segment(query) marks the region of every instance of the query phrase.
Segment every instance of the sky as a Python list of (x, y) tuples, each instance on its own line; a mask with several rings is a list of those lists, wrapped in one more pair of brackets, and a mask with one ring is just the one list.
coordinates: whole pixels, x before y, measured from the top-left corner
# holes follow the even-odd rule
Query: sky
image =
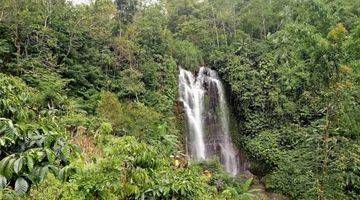
[(86, 3), (90, 2), (90, 0), (70, 0), (73, 2), (75, 3), (73, 4), (77, 4)]

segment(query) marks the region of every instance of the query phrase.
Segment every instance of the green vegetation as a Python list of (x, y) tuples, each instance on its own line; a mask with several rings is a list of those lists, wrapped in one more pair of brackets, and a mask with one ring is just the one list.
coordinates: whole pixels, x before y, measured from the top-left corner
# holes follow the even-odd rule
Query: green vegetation
[[(261, 180), (267, 191), (283, 194), (291, 199), (360, 199), (360, 0), (203, 0), (162, 0), (155, 4), (148, 4), (140, 0), (95, 0), (88, 5), (73, 5), (65, 0), (0, 0), (0, 199), (215, 199), (257, 199), (261, 198), (251, 185)], [(238, 131), (232, 134), (237, 144), (245, 151), (252, 162), (251, 171), (259, 178), (249, 179), (229, 176), (222, 171), (218, 162), (192, 163), (184, 155), (184, 129), (177, 102), (177, 83), (178, 65), (195, 72), (201, 64), (217, 70), (227, 88), (232, 111)]]

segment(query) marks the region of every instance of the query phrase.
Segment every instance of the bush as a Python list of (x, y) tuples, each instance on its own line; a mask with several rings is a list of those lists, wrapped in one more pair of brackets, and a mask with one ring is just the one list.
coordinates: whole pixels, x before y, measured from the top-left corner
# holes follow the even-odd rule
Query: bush
[(68, 183), (62, 183), (52, 176), (48, 176), (38, 187), (32, 189), (28, 199), (126, 199), (190, 199), (203, 199), (208, 196), (205, 192), (208, 187), (206, 182), (207, 178), (201, 174), (202, 172), (201, 168), (196, 167), (186, 168), (175, 168), (172, 164), (172, 158), (164, 156), (155, 148), (137, 140), (133, 137), (127, 136), (120, 138), (109, 135), (100, 137), (105, 149), (105, 154), (104, 158), (99, 158), (95, 163), (85, 166), (81, 166), (82, 170), (78, 173), (72, 176)]
[(44, 181), (32, 188), (28, 195), (23, 199), (28, 200), (60, 200), (58, 199), (65, 200), (85, 200), (85, 194), (81, 191), (79, 189), (77, 185), (73, 183), (69, 182), (63, 182), (56, 178), (51, 174), (49, 174), (44, 180)]
[(31, 90), (25, 85), (21, 79), (11, 76), (0, 73), (0, 116), (3, 118), (7, 118), (15, 120), (23, 120), (29, 117), (29, 111), (28, 109), (31, 104), (30, 100), (31, 94)]
[(155, 131), (157, 125), (161, 120), (161, 115), (152, 109), (147, 107), (140, 103), (120, 103), (115, 95), (109, 92), (104, 92), (100, 101), (98, 109), (98, 112), (101, 118), (105, 120), (111, 124), (116, 135), (132, 135), (138, 138), (145, 138), (151, 132)]

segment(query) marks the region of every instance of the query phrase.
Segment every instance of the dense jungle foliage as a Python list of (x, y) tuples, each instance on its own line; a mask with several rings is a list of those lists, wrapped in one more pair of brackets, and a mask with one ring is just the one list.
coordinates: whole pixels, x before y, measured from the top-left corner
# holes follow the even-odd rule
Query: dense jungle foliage
[[(156, 2), (137, 0), (94, 0), (89, 4), (75, 5), (67, 0), (0, 0), (0, 199), (75, 199), (270, 199), (251, 184), (261, 182), (267, 191), (283, 195), (269, 195), (276, 199), (360, 199), (360, 0), (163, 0)], [(202, 64), (218, 71), (226, 86), (237, 130), (232, 135), (238, 146), (245, 150), (251, 163), (251, 171), (259, 178), (232, 177), (223, 172), (217, 160), (194, 164), (185, 157), (183, 120), (177, 100), (177, 78), (179, 65), (195, 72)]]

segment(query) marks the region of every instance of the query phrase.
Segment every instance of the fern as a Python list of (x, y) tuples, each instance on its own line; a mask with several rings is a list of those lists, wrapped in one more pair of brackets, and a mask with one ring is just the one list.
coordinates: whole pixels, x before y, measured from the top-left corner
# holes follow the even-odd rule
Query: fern
[(253, 178), (250, 178), (246, 180), (245, 183), (241, 185), (241, 187), (243, 191), (244, 192), (250, 191), (249, 190), (251, 185), (253, 181)]

